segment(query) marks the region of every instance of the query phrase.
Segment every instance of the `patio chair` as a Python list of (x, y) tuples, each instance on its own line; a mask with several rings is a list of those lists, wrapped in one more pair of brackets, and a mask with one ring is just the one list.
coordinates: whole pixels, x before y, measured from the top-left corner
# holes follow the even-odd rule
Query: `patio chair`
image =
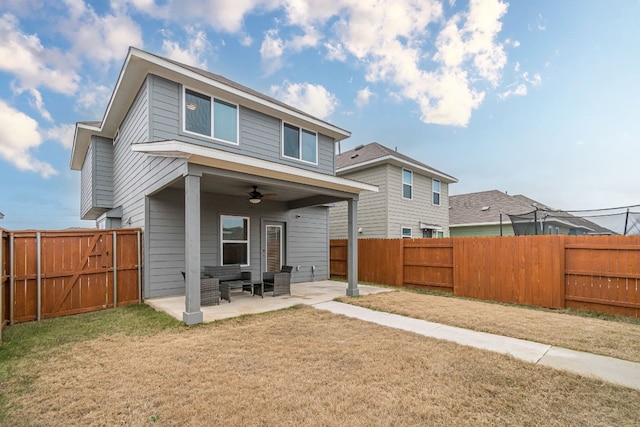
[(292, 294), (290, 290), (292, 266), (282, 266), (280, 272), (263, 272), (263, 292), (273, 291), (273, 296), (288, 295)]
[(220, 300), (221, 294), (219, 284), (219, 279), (215, 278), (205, 278), (201, 279), (200, 286), (201, 306), (220, 305)]

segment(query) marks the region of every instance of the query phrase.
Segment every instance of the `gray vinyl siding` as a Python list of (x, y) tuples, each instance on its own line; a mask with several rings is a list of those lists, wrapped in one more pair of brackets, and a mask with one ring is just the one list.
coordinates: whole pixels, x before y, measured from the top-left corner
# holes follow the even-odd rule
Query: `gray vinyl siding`
[(107, 138), (92, 136), (81, 171), (81, 218), (86, 220), (91, 219), (96, 219), (102, 214), (113, 207), (112, 188), (113, 151), (112, 140)]
[[(377, 193), (373, 192), (364, 192), (360, 195), (358, 203), (358, 227), (362, 229), (362, 233), (358, 233), (359, 238), (387, 238), (387, 225), (389, 218), (387, 199), (388, 189), (388, 165), (384, 164), (375, 167), (340, 175), (341, 177), (378, 186), (379, 190)], [(330, 209), (330, 235), (331, 239), (342, 239), (347, 238), (347, 202), (340, 202)]]
[(113, 209), (113, 141), (107, 138), (92, 136), (92, 142), (91, 144), (94, 148), (94, 202), (95, 206), (103, 207)]
[(414, 238), (422, 237), (422, 231), (419, 227), (420, 222), (442, 226), (445, 237), (449, 236), (448, 184), (441, 181), (441, 187), (440, 206), (435, 206), (432, 202), (432, 177), (419, 174), (418, 171), (413, 170), (413, 199), (407, 200), (402, 197), (402, 168), (389, 164), (388, 183), (388, 238), (401, 238), (401, 227), (410, 227)]
[[(201, 270), (206, 265), (220, 265), (220, 215), (249, 216), (250, 238), (250, 265), (242, 270), (251, 271), (254, 280), (259, 280), (264, 269), (264, 261), (262, 257), (262, 235), (265, 222), (285, 222), (285, 262), (290, 265), (300, 266), (300, 270), (293, 270), (292, 282), (304, 282), (314, 280), (323, 280), (328, 278), (328, 265), (327, 208), (309, 208), (290, 211), (285, 211), (285, 204), (277, 202), (265, 201), (258, 206), (249, 205), (244, 198), (226, 196), (210, 193), (201, 193)], [(149, 284), (145, 292), (146, 298), (168, 295), (184, 294), (184, 280), (181, 273), (185, 268), (184, 191), (174, 189), (166, 189), (149, 198), (149, 220), (148, 229), (149, 247), (147, 261), (149, 265)], [(311, 274), (311, 265), (316, 267), (315, 274)]]
[(185, 159), (180, 159), (149, 156), (145, 154), (131, 151), (131, 144), (149, 142), (148, 84), (148, 80), (143, 83), (131, 108), (122, 123), (120, 127), (118, 136), (114, 142), (114, 153), (113, 192), (114, 206), (123, 206), (123, 224), (130, 218), (129, 226), (145, 228), (145, 192), (164, 177), (169, 175), (185, 163)]
[[(237, 145), (188, 133), (182, 132), (182, 85), (151, 74), (148, 78), (150, 86), (150, 94), (149, 105), (151, 113), (150, 136), (152, 141), (177, 140), (254, 157), (261, 159), (327, 174), (334, 175), (334, 139), (321, 134), (318, 135), (318, 165), (310, 164), (283, 157), (281, 144), (282, 122), (279, 118), (270, 116), (243, 106), (239, 105), (239, 144)], [(299, 127), (300, 123), (290, 122)]]
[(81, 219), (93, 219), (89, 213), (92, 207), (92, 203), (93, 185), (92, 181), (93, 169), (93, 153), (92, 144), (90, 144), (87, 151), (81, 170)]
[(184, 191), (167, 189), (148, 199), (148, 206), (149, 212), (147, 225), (148, 251), (146, 261), (149, 265), (149, 276), (147, 281), (148, 285), (145, 289), (145, 298), (180, 294), (184, 293), (185, 283), (181, 272), (185, 270), (185, 220)]

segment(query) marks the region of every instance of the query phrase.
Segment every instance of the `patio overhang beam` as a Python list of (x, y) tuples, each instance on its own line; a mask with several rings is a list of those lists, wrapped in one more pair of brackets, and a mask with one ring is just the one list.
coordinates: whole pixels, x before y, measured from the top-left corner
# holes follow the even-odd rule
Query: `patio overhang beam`
[(184, 157), (191, 163), (229, 171), (237, 172), (292, 183), (316, 187), (324, 192), (328, 190), (332, 190), (348, 194), (355, 195), (365, 191), (378, 192), (378, 187), (343, 178), (303, 169), (274, 162), (203, 146), (174, 140), (167, 141), (133, 144), (131, 150), (152, 155), (168, 157)]

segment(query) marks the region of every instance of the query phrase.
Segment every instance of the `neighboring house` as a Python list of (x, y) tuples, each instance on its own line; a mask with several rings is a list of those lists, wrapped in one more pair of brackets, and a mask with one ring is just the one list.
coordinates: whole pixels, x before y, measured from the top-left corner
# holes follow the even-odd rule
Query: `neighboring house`
[[(478, 236), (508, 236), (530, 234), (557, 234), (574, 235), (597, 234), (612, 234), (611, 231), (583, 218), (572, 215), (566, 212), (557, 210), (522, 195), (516, 195), (512, 196), (497, 190), (449, 196), (451, 237)], [(512, 222), (512, 217), (516, 224), (516, 231)]]
[[(376, 187), (334, 176), (334, 144), (350, 136), (349, 132), (223, 77), (136, 49), (130, 48), (102, 121), (76, 123), (70, 168), (81, 171), (81, 215), (83, 219), (96, 219), (99, 227), (142, 227), (144, 239), (144, 297), (186, 294), (184, 321), (189, 324), (201, 322), (200, 297), (200, 273), (205, 265), (241, 264), (257, 280), (263, 272), (277, 270), (284, 264), (295, 266), (292, 282), (327, 279), (329, 275), (328, 204), (346, 200), (352, 213), (357, 216), (357, 199), (362, 191), (377, 191)], [(348, 295), (357, 295), (357, 253), (352, 250), (350, 256)], [(357, 228), (353, 224), (349, 229), (354, 242)]]
[[(360, 238), (398, 238), (449, 237), (449, 184), (457, 182), (457, 179), (409, 157), (374, 142), (366, 145), (361, 145), (351, 150), (336, 156), (336, 175), (346, 178), (374, 185), (380, 189), (377, 193), (365, 193), (361, 195), (358, 207), (358, 234)], [(330, 211), (330, 235), (332, 239), (347, 238), (346, 220), (348, 207), (343, 203), (338, 203)]]

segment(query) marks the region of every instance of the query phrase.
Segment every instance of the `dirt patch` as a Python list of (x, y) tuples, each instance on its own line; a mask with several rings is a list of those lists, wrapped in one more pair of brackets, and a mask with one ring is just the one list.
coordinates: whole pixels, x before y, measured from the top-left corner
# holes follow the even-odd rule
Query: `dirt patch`
[(14, 375), (6, 386), (14, 387), (28, 376), (33, 379), (27, 391), (13, 398), (7, 421), (14, 426), (160, 425), (164, 426), (237, 425), (249, 426), (296, 425), (349, 426), (470, 425), (620, 425), (639, 425), (640, 392), (517, 361), (509, 357), (435, 340), (306, 307), (144, 337), (116, 336), (79, 343), (66, 352), (37, 363), (24, 363), (19, 367), (22, 374)]
[(364, 307), (444, 324), (543, 343), (575, 350), (589, 352), (636, 362), (640, 362), (640, 325), (592, 318), (512, 306), (440, 296), (427, 295), (404, 291), (398, 291), (389, 293), (370, 295), (358, 298), (342, 298), (341, 301)]

